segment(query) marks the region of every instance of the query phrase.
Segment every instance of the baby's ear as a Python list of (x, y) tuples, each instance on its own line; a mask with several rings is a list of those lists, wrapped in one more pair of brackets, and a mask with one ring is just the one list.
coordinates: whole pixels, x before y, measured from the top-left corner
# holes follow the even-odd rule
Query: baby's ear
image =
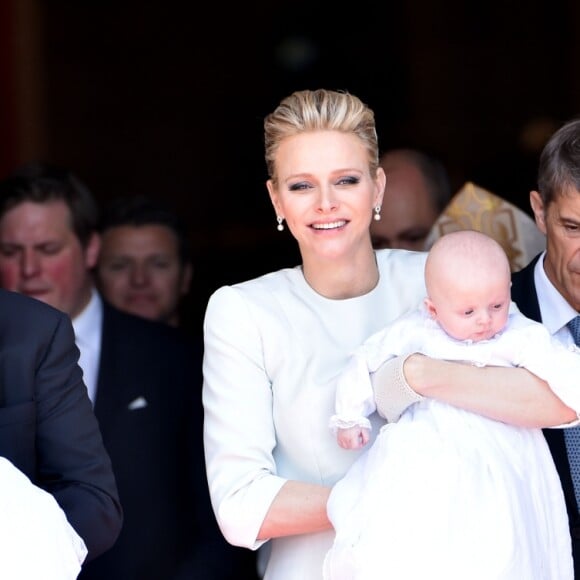
[(435, 320), (437, 319), (437, 311), (435, 306), (431, 300), (427, 297), (424, 300), (424, 304), (427, 311), (430, 316)]

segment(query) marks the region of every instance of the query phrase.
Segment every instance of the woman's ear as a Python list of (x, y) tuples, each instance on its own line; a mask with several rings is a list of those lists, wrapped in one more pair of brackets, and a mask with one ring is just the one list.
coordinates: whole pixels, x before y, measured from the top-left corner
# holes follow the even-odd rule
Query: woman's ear
[(376, 191), (374, 200), (373, 207), (382, 206), (383, 199), (386, 183), (386, 176), (384, 171), (382, 167), (378, 167), (375, 180), (377, 190)]
[(284, 216), (281, 211), (278, 193), (273, 182), (270, 178), (266, 183), (271, 202), (273, 206), (277, 216), (284, 218)]

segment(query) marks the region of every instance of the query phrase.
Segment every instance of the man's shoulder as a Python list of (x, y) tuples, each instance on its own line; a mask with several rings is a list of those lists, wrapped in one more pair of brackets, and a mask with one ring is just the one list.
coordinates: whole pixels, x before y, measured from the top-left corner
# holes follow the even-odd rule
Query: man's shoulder
[(516, 272), (512, 273), (511, 297), (517, 306), (524, 315), (534, 320), (540, 320), (541, 318), (535, 284), (534, 277), (534, 269), (539, 257), (538, 255), (527, 266)]
[(534, 275), (534, 271), (538, 258), (537, 256), (523, 268), (512, 273), (511, 277), (512, 285), (512, 296), (516, 295), (516, 296), (523, 292), (528, 293), (531, 289), (535, 289)]
[(182, 331), (163, 323), (150, 320), (119, 310), (107, 302), (103, 302), (103, 340), (117, 339), (131, 341), (135, 345), (151, 344), (160, 347), (166, 345), (174, 348), (189, 349), (193, 346), (193, 341)]
[(68, 318), (63, 312), (41, 301), (23, 294), (3, 289), (0, 289), (0, 309), (4, 323), (8, 320), (15, 320), (22, 323), (26, 320), (31, 319), (37, 322), (45, 320), (54, 322), (64, 317)]

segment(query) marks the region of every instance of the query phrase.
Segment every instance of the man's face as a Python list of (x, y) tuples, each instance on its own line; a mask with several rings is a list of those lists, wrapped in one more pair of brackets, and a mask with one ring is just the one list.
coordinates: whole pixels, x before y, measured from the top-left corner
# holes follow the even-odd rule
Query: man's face
[(7, 211), (0, 220), (0, 287), (27, 295), (47, 303), (68, 314), (73, 318), (80, 313), (89, 301), (92, 284), (90, 270), (95, 264), (98, 251), (98, 236), (94, 236), (86, 249), (82, 247), (71, 226), (71, 218), (69, 209), (63, 201), (57, 200), (43, 203), (24, 202)]
[(538, 192), (531, 192), (530, 199), (538, 227), (546, 236), (546, 255), (544, 263), (544, 268), (547, 276), (552, 283), (573, 308), (580, 312), (580, 191), (569, 188), (560, 194), (556, 195), (554, 200), (545, 208)]
[(177, 325), (178, 308), (181, 297), (188, 291), (191, 277), (191, 266), (182, 264), (179, 256), (178, 239), (171, 229), (163, 225), (148, 224), (139, 226), (125, 225), (110, 228), (103, 232), (101, 250), (97, 269), (100, 288), (105, 298), (118, 308), (143, 317)]

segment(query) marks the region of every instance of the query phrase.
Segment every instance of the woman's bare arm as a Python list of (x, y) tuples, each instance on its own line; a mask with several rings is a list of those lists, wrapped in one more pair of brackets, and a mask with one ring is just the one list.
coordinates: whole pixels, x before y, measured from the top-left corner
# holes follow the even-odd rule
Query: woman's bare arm
[(550, 388), (548, 384), (523, 368), (499, 367), (478, 367), (471, 365), (432, 359), (415, 353), (404, 361), (403, 372), (408, 383), (418, 394), (439, 400), (502, 422), (524, 427), (541, 428), (564, 424), (578, 419), (576, 413), (559, 399)]
[[(576, 413), (562, 402), (550, 389), (549, 385), (524, 369), (499, 367), (482, 367), (433, 359), (417, 354), (405, 358), (402, 367), (406, 381), (418, 395), (437, 399), (491, 418), (518, 426), (538, 428), (563, 424), (577, 419)], [(258, 540), (327, 530), (332, 527), (327, 515), (327, 503), (331, 488), (323, 486), (288, 480), (283, 486), (272, 503), (259, 532)], [(410, 396), (409, 405), (418, 399)], [(388, 398), (388, 387), (382, 395)]]
[(294, 481), (288, 481), (281, 488), (271, 505), (258, 534), (258, 539), (262, 540), (272, 538), (307, 533), (313, 533), (333, 528), (328, 518), (326, 507), (331, 488), (318, 485)]

